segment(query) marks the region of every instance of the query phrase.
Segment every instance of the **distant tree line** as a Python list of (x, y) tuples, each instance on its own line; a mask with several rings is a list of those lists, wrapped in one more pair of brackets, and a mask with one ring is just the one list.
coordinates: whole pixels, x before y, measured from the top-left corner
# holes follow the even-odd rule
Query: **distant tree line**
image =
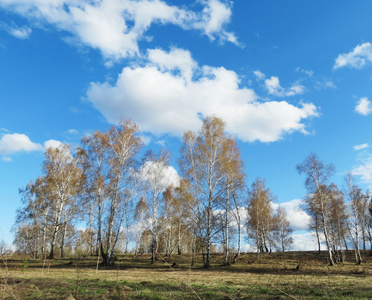
[[(117, 250), (127, 252), (130, 248), (137, 255), (151, 252), (151, 263), (155, 262), (159, 253), (169, 256), (183, 252), (192, 253), (192, 265), (197, 253), (202, 253), (204, 267), (210, 267), (212, 253), (218, 250), (224, 253), (224, 264), (234, 263), (240, 255), (244, 236), (259, 252), (288, 251), (293, 243), (292, 232), (285, 210), (281, 207), (274, 211), (272, 204), (275, 198), (263, 179), (257, 178), (248, 189), (244, 167), (236, 140), (225, 132), (225, 122), (214, 116), (204, 118), (202, 128), (197, 132), (188, 131), (184, 134), (178, 161), (178, 174), (170, 164), (170, 154), (167, 150), (154, 153), (150, 150), (141, 155), (144, 145), (137, 125), (131, 121), (125, 121), (105, 132), (98, 131), (82, 139), (81, 146), (74, 151), (67, 145), (46, 149), (41, 175), (21, 190), (22, 206), (17, 212), (17, 219), (14, 228), (15, 238), (14, 243), (18, 252), (36, 257), (53, 259), (57, 255), (62, 258), (68, 253), (100, 256), (105, 265), (112, 264)], [(343, 251), (352, 243), (357, 263), (361, 263), (360, 244), (365, 250), (367, 241), (372, 245), (371, 222), (371, 205), (369, 195), (356, 186), (350, 173), (346, 178), (347, 190), (341, 191), (328, 181), (334, 170), (333, 165), (324, 165), (315, 154), (310, 154), (296, 169), (307, 176), (305, 184), (309, 194), (304, 201), (306, 211), (311, 217), (310, 229), (315, 232), (320, 250), (321, 240), (325, 241), (331, 265), (344, 259)]]

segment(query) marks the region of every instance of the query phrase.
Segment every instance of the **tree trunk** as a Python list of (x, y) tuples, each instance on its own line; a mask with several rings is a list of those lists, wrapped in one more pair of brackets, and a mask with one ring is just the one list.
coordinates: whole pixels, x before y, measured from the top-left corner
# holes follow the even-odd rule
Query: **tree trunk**
[(178, 236), (177, 247), (177, 251), (178, 255), (181, 255), (182, 254), (181, 247), (180, 242), (181, 244), (181, 222), (179, 219), (178, 230)]
[(319, 224), (318, 215), (316, 215), (315, 218), (315, 228), (317, 240), (318, 248), (318, 254), (322, 253), (321, 252), (321, 246), (319, 232)]
[(209, 202), (209, 205), (207, 209), (207, 228), (206, 247), (206, 259), (204, 263), (204, 267), (207, 268), (211, 267), (210, 266), (210, 262), (211, 256), (210, 258), (211, 252), (210, 254), (211, 248), (211, 208), (211, 199)]
[(225, 266), (229, 265), (229, 224), (228, 220), (229, 208), (229, 188), (227, 188), (226, 204), (225, 221), (225, 247), (224, 264)]
[(59, 225), (56, 225), (55, 224), (54, 229), (51, 242), (51, 247), (50, 252), (48, 258), (50, 259), (54, 259), (54, 249), (56, 244), (56, 240), (57, 234), (59, 230)]
[(61, 240), (60, 251), (60, 257), (63, 258), (64, 258), (64, 249), (65, 237), (67, 229), (67, 225), (65, 222), (62, 232)]
[(240, 222), (238, 222), (238, 245), (237, 252), (234, 257), (233, 262), (234, 263), (236, 263), (237, 259), (240, 255), (241, 249), (241, 229)]

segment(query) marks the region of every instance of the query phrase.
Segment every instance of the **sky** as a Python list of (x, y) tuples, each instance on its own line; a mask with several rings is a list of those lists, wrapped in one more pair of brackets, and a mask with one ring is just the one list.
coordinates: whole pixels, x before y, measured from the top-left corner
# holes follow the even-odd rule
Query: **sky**
[(131, 119), (138, 124), (147, 147), (157, 150), (163, 148), (171, 150), (175, 169), (183, 132), (190, 130), (197, 131), (201, 126), (203, 117), (214, 115), (226, 121), (226, 130), (238, 140), (249, 186), (258, 177), (265, 178), (267, 185), (276, 197), (276, 204), (286, 207), (295, 235), (295, 249), (317, 247), (306, 230), (308, 216), (297, 207), (305, 195), (304, 177), (297, 173), (296, 166), (311, 152), (316, 152), (322, 161), (335, 164), (336, 174), (330, 179), (342, 188), (343, 178), (348, 171), (354, 172), (356, 182), (365, 190), (372, 188), (372, 89), (372, 2), (368, 0), (341, 1), (192, 0), (0, 0), (0, 238), (11, 244), (13, 239), (11, 228), (15, 221), (15, 213), (22, 203), (18, 190), (40, 175), (44, 152), (47, 147), (65, 143), (77, 148), (82, 137), (99, 130), (105, 131), (121, 119)]

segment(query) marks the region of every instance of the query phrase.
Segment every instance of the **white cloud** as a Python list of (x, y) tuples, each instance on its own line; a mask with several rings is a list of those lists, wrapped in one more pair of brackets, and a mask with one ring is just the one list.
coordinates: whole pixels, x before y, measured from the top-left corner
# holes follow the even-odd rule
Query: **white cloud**
[(287, 202), (279, 204), (286, 209), (287, 213), (287, 217), (290, 222), (293, 231), (302, 230), (307, 230), (309, 224), (311, 220), (311, 217), (299, 206), (302, 204), (302, 200), (298, 199), (297, 199)]
[(321, 78), (314, 81), (314, 85), (315, 89), (320, 90), (326, 89), (330, 88), (335, 89), (337, 88), (336, 84), (329, 79), (325, 78)]
[(269, 94), (274, 96), (281, 97), (295, 96), (295, 95), (304, 93), (305, 89), (305, 87), (304, 86), (299, 84), (295, 84), (288, 88), (283, 88), (280, 84), (279, 78), (275, 76), (272, 76), (269, 78), (267, 80), (265, 74), (258, 70), (257, 70), (253, 72), (259, 81), (264, 81), (265, 88), (266, 88)]
[(173, 49), (168, 53), (158, 49), (148, 51), (149, 64), (141, 67), (124, 67), (114, 86), (108, 82), (100, 83), (91, 83), (87, 93), (87, 98), (105, 117), (111, 123), (116, 123), (122, 118), (132, 118), (140, 127), (142, 131), (149, 132), (159, 135), (168, 134), (175, 136), (180, 136), (187, 130), (198, 130), (201, 125), (200, 115), (215, 115), (224, 119), (227, 123), (227, 130), (244, 141), (256, 141), (271, 142), (282, 138), (284, 134), (299, 131), (305, 133), (305, 125), (303, 121), (310, 117), (318, 116), (316, 107), (311, 103), (303, 103), (297, 107), (285, 101), (259, 101), (257, 96), (253, 90), (239, 87), (240, 81), (236, 73), (221, 67), (198, 66), (187, 50)]
[[(25, 17), (34, 22), (35, 26), (42, 24), (49, 24), (72, 35), (65, 39), (76, 44), (99, 49), (109, 63), (118, 59), (139, 54), (138, 41), (149, 39), (144, 35), (153, 23), (174, 24), (186, 30), (194, 29), (200, 31), (212, 40), (217, 38), (221, 41), (227, 41), (237, 44), (235, 35), (225, 30), (225, 26), (230, 22), (231, 10), (229, 4), (216, 0), (202, 0), (203, 10), (198, 12), (168, 4), (161, 0), (103, 0), (99, 1), (83, 0), (0, 0), (0, 6)], [(27, 30), (22, 33), (27, 34)], [(23, 34), (18, 31), (18, 35)]]
[(151, 138), (150, 136), (146, 135), (141, 135), (138, 137), (140, 137), (142, 141), (146, 146), (150, 144), (152, 139)]
[(156, 187), (161, 189), (159, 190), (165, 190), (168, 186), (178, 187), (180, 182), (179, 176), (176, 170), (171, 166), (165, 165), (161, 162), (147, 161), (141, 169), (141, 175), (144, 180), (152, 187)]
[[(292, 234), (293, 241), (292, 250), (299, 251), (311, 251), (318, 250), (318, 244), (316, 238), (316, 237), (313, 233), (307, 232), (309, 233), (296, 233)], [(325, 244), (324, 243), (324, 239), (321, 238), (321, 250), (326, 250)]]
[(201, 20), (196, 22), (195, 23), (194, 27), (201, 30), (212, 40), (218, 37), (223, 41), (228, 41), (238, 45), (237, 39), (233, 33), (228, 32), (224, 30), (224, 25), (230, 22), (231, 16), (232, 15), (231, 8), (227, 4), (217, 0), (207, 0), (203, 2), (205, 6), (201, 15)]
[(308, 70), (298, 67), (294, 70), (297, 72), (302, 73), (306, 75), (304, 79), (303, 77), (302, 80), (311, 80), (309, 81), (313, 83), (314, 88), (317, 90), (322, 90), (330, 88), (334, 89), (337, 88), (336, 84), (330, 79), (320, 75), (315, 75), (314, 71), (312, 70)]
[(176, 48), (172, 48), (170, 52), (167, 53), (160, 49), (148, 50), (148, 59), (153, 65), (158, 67), (162, 72), (169, 71), (179, 71), (181, 76), (187, 80), (187, 82), (190, 82), (192, 78), (194, 71), (198, 68), (197, 64), (193, 59), (190, 52), (188, 51)]
[(2, 156), (2, 160), (7, 162), (12, 161), (11, 157), (8, 155), (11, 155), (22, 152), (30, 153), (35, 151), (42, 152), (46, 150), (51, 147), (57, 148), (64, 144), (59, 141), (53, 140), (49, 140), (44, 143), (44, 146), (38, 143), (32, 142), (28, 136), (24, 134), (12, 133), (14, 134), (8, 133), (2, 135), (0, 139), (0, 155)]
[(334, 69), (342, 68), (347, 66), (351, 68), (360, 69), (364, 67), (367, 63), (371, 63), (372, 61), (372, 44), (368, 42), (367, 42), (360, 45), (357, 45), (353, 50), (348, 53), (341, 54), (337, 57), (335, 62)]
[(360, 150), (368, 148), (370, 146), (366, 143), (362, 144), (353, 146), (353, 149), (357, 151)]
[(32, 31), (32, 29), (27, 26), (20, 27), (14, 24), (10, 25), (3, 22), (0, 22), (0, 29), (6, 30), (5, 31), (9, 34), (17, 38), (22, 39), (27, 39), (30, 35)]
[(293, 96), (304, 93), (305, 87), (299, 84), (292, 85), (290, 88), (286, 88), (281, 87), (279, 80), (279, 78), (275, 76), (271, 76), (268, 80), (266, 78), (264, 82), (269, 94), (279, 97), (292, 96)]
[(303, 201), (299, 199), (295, 199), (288, 202), (284, 202), (279, 204), (279, 205), (275, 203), (272, 204), (273, 208), (276, 209), (280, 206), (284, 208), (286, 210), (287, 214), (287, 218), (291, 225), (292, 230), (294, 231), (303, 230), (307, 230), (308, 228), (309, 222), (311, 221), (311, 217), (300, 207)]
[(366, 116), (367, 115), (372, 111), (372, 108), (370, 104), (371, 104), (367, 97), (362, 97), (358, 102), (356, 108), (355, 106), (355, 111), (358, 113)]
[(258, 70), (257, 70), (253, 72), (255, 76), (256, 76), (258, 80), (262, 80), (265, 79), (265, 74), (264, 74)]
[(299, 67), (297, 67), (295, 71), (298, 72), (304, 73), (305, 74), (309, 76), (309, 77), (313, 77), (314, 75), (314, 71), (312, 70), (306, 70)]
[(62, 146), (63, 144), (62, 142), (55, 140), (52, 139), (47, 141), (44, 144), (44, 149), (47, 150), (49, 148), (58, 148)]
[(370, 189), (371, 187), (372, 189), (372, 156), (369, 156), (362, 161), (362, 164), (352, 169), (352, 174), (358, 176), (360, 176), (362, 182), (368, 185)]
[(33, 143), (29, 138), (27, 135), (23, 134), (13, 133), (15, 134), (5, 134), (1, 137), (0, 142), (0, 155), (5, 155), (5, 156), (19, 152), (26, 151), (24, 152), (42, 151), (44, 150), (43, 146), (37, 143)]

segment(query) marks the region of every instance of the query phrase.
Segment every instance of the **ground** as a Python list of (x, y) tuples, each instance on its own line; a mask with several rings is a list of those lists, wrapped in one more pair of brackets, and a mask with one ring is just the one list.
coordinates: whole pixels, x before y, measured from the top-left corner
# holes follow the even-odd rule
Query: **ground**
[(242, 255), (236, 263), (230, 266), (222, 266), (223, 257), (219, 254), (212, 255), (212, 267), (208, 269), (202, 268), (201, 257), (197, 256), (197, 264), (190, 268), (191, 254), (174, 255), (170, 258), (165, 258), (160, 255), (157, 264), (151, 264), (149, 254), (136, 257), (132, 255), (118, 255), (114, 265), (109, 267), (97, 265), (97, 257), (70, 257), (65, 259), (39, 260), (14, 256), (2, 259), (0, 273), (0, 299), (163, 299), (367, 299), (372, 298), (372, 257), (368, 251), (363, 252), (363, 265), (356, 265), (353, 261), (353, 251), (346, 254), (347, 261), (331, 267), (327, 262), (326, 253), (306, 252), (297, 252), (262, 254), (247, 253)]

